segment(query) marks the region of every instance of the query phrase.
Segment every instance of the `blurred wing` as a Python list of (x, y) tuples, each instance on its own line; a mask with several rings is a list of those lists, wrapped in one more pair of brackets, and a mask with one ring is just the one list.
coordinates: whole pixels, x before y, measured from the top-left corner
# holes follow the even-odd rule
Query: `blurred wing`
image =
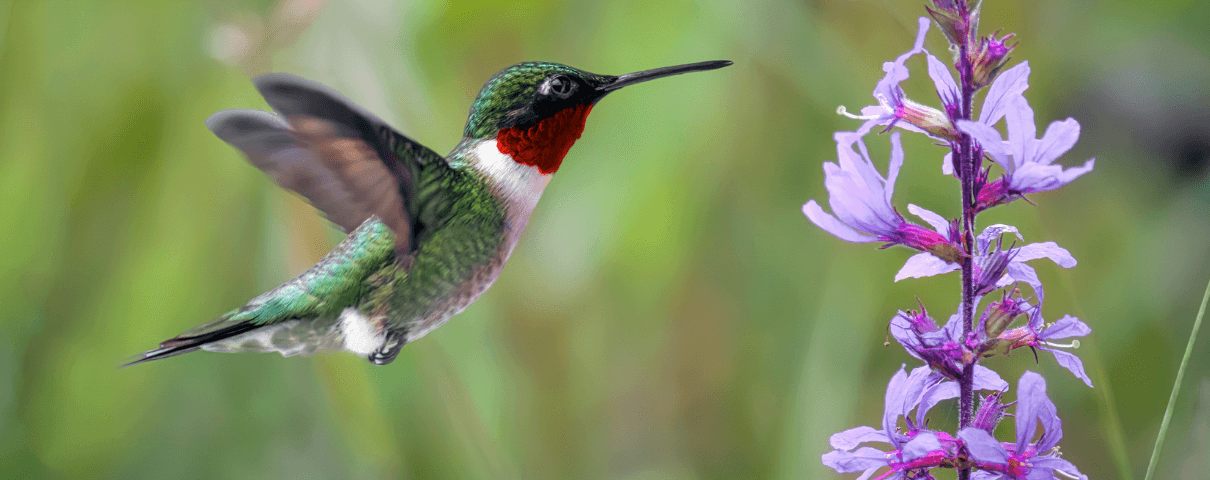
[(346, 232), (352, 231), (373, 214), (395, 233), (397, 250), (403, 257), (416, 249), (414, 236), (423, 226), (417, 224), (416, 180), (421, 176), (442, 174), (449, 169), (442, 156), (402, 135), (376, 117), (320, 84), (287, 74), (271, 74), (258, 77), (253, 82), (271, 107), (281, 115), (253, 110), (227, 110), (211, 115), (206, 124), (220, 138), (243, 151), (250, 162), (271, 176), (279, 185), (302, 195)]

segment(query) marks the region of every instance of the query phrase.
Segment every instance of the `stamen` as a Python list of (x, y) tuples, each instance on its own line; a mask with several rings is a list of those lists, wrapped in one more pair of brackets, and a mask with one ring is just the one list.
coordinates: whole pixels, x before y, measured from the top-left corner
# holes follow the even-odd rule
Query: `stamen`
[(1079, 340), (1076, 339), (1067, 344), (1062, 344), (1046, 341), (1039, 342), (1040, 344), (1048, 347), (1057, 348), (1063, 348), (1078, 349), (1081, 345)]
[(846, 107), (842, 105), (837, 108), (836, 113), (847, 117), (852, 119), (861, 120), (872, 120), (878, 118), (877, 116), (861, 116), (852, 114), (848, 112)]
[[(872, 120), (880, 118), (878, 115), (864, 116), (855, 115), (848, 112), (846, 107), (842, 105), (837, 108), (837, 113), (846, 117), (859, 120)], [(889, 113), (896, 113), (895, 109), (883, 94), (878, 94), (874, 96), (878, 101), (880, 106), (885, 109)]]

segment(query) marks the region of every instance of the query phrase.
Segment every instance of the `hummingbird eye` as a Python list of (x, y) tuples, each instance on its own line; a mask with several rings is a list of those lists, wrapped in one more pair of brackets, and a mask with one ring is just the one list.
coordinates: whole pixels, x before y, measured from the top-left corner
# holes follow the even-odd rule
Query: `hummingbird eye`
[(539, 88), (540, 93), (547, 95), (552, 95), (561, 99), (565, 99), (575, 92), (577, 87), (575, 83), (564, 75), (555, 75), (545, 80)]

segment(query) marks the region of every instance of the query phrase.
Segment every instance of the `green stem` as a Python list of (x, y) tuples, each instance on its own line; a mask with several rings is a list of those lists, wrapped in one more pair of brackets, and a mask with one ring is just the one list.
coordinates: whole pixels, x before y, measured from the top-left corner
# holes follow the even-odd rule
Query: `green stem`
[(1152, 478), (1171, 418), (1180, 389), (1183, 377), (1191, 355), (1193, 348), (1210, 296), (1210, 284), (1209, 282), (1193, 326), (1189, 340), (1176, 376), (1174, 384), (1147, 469), (1144, 480), (1148, 480)]

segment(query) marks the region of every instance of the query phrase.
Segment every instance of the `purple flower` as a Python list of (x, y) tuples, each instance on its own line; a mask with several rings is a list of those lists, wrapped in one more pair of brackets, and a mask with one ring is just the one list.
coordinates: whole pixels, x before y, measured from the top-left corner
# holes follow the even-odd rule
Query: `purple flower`
[(1086, 383), (1089, 387), (1093, 387), (1090, 378), (1086, 375), (1081, 360), (1074, 354), (1061, 350), (1069, 348), (1074, 349), (1080, 346), (1078, 339), (1060, 344), (1057, 340), (1085, 336), (1091, 333), (1091, 329), (1077, 318), (1067, 315), (1052, 324), (1046, 324), (1041, 315), (1041, 304), (1032, 309), (1029, 322), (1026, 326), (1008, 330), (997, 337), (997, 341), (1009, 344), (1008, 349), (1031, 347), (1050, 352), (1054, 355), (1058, 363)]
[[(862, 129), (869, 129), (876, 125), (885, 125), (888, 129), (897, 126), (913, 132), (923, 133), (936, 139), (949, 142), (957, 139), (960, 127), (956, 129), (951, 119), (955, 117), (960, 103), (960, 89), (947, 66), (930, 53), (922, 45), (929, 26), (928, 18), (920, 17), (919, 22), (920, 28), (913, 48), (900, 56), (893, 62), (885, 62), (882, 69), (887, 73), (872, 92), (879, 105), (864, 106), (861, 117), (846, 113), (842, 106), (839, 112), (852, 118), (867, 120)], [(1026, 61), (998, 75), (991, 72), (992, 67), (998, 73), (1007, 57), (996, 57), (996, 52), (1006, 55), (1012, 48), (1002, 46), (1006, 37), (1000, 41), (986, 40), (988, 61), (1000, 61), (994, 67), (989, 66), (986, 73), (994, 77), (980, 111), (978, 122), (989, 127), (996, 124), (1005, 115), (1008, 105), (1028, 88), (1028, 77), (1030, 70)], [(911, 76), (905, 64), (908, 59), (919, 53), (926, 54), (929, 74), (946, 111), (926, 106), (908, 99), (899, 84)], [(948, 153), (943, 164), (943, 174), (953, 175), (952, 153)]]
[(947, 322), (944, 328), (940, 328), (921, 306), (921, 311), (899, 311), (897, 315), (891, 319), (889, 327), (891, 335), (913, 356), (923, 361), (931, 368), (948, 378), (960, 378), (964, 364), (973, 358), (973, 354), (964, 348), (961, 335), (960, 315), (957, 315), (958, 321)]
[[(905, 64), (914, 54), (925, 53), (930, 59), (930, 74), (932, 70), (931, 63), (935, 58), (922, 46), (930, 23), (926, 17), (918, 19), (919, 29), (913, 48), (895, 59), (896, 61), (883, 63), (883, 69), (886, 74), (878, 83), (872, 93), (878, 104), (862, 108), (862, 116), (848, 114), (843, 106), (837, 112), (855, 119), (867, 120), (863, 127), (867, 130), (875, 125), (884, 125), (889, 129), (895, 126), (914, 132), (923, 133), (940, 140), (950, 141), (958, 138), (958, 132), (946, 112), (908, 99), (899, 84), (911, 76)], [(937, 91), (944, 101), (949, 94), (949, 103), (957, 103), (957, 91), (951, 78), (948, 85), (937, 83)]]
[[(994, 439), (987, 431), (980, 428), (968, 427), (958, 431), (958, 437), (963, 440), (978, 468), (984, 472), (975, 478), (988, 480), (1005, 478), (1035, 480), (1056, 478), (1060, 476), (1068, 478), (1080, 478), (1081, 474), (1074, 465), (1059, 457), (1056, 447), (1062, 436), (1061, 422), (1054, 405), (1046, 395), (1046, 385), (1042, 375), (1028, 371), (1020, 378), (1015, 418), (1017, 438), (1015, 443), (1002, 444)], [(1035, 433), (1039, 420), (1044, 428), (1042, 435), (1034, 442)]]
[[(954, 259), (958, 251), (944, 234), (907, 222), (891, 204), (895, 181), (904, 158), (899, 132), (891, 135), (892, 150), (887, 178), (882, 177), (875, 167), (861, 138), (868, 130), (854, 132), (838, 132), (834, 135), (837, 142), (838, 163), (824, 162), (825, 185), (829, 193), (829, 204), (836, 216), (825, 213), (814, 199), (803, 205), (803, 213), (819, 227), (843, 240), (860, 243), (885, 242), (884, 248), (894, 245), (902, 245)], [(910, 208), (913, 213), (939, 216), (924, 209)]]
[(1066, 169), (1053, 163), (1074, 146), (1079, 136), (1080, 128), (1078, 122), (1071, 118), (1051, 123), (1041, 139), (1037, 139), (1033, 111), (1024, 97), (1018, 95), (1010, 99), (1006, 113), (1009, 140), (1005, 142), (998, 131), (989, 124), (979, 122), (959, 121), (958, 126), (962, 131), (970, 134), (1005, 172), (1001, 179), (983, 186), (979, 193), (979, 210), (1010, 202), (1026, 194), (1054, 190), (1063, 186), (1093, 169), (1095, 159), (1089, 159), (1083, 166)]
[[(977, 123), (991, 127), (997, 124), (1005, 115), (1009, 105), (1028, 88), (1028, 77), (1031, 71), (1028, 62), (1023, 62), (997, 75), (989, 88), (980, 109)], [(957, 87), (947, 67), (933, 57), (929, 62), (930, 74), (938, 85), (944, 84), (951, 85), (956, 93)], [(945, 155), (942, 167), (943, 174), (952, 175), (954, 171), (951, 151)], [(980, 168), (982, 154), (976, 155), (976, 169)]]
[[(872, 91), (876, 104), (863, 107), (858, 117), (840, 107), (837, 112), (863, 122), (854, 132), (836, 132), (838, 161), (823, 164), (831, 214), (813, 199), (803, 206), (804, 215), (824, 230), (848, 242), (884, 242), (883, 248), (899, 244), (921, 251), (907, 260), (894, 280), (962, 271), (963, 295), (957, 312), (940, 327), (918, 299), (919, 310), (900, 311), (889, 321), (888, 332), (912, 355), (926, 364), (908, 373), (902, 365), (887, 386), (881, 427), (861, 426), (834, 434), (821, 462), (839, 472), (859, 474), (858, 480), (933, 479), (933, 468), (957, 468), (960, 478), (1043, 480), (1058, 478), (1087, 478), (1057, 453), (1063, 430), (1054, 405), (1046, 396), (1044, 379), (1031, 371), (1021, 377), (1017, 402), (1003, 402), (1008, 385), (998, 374), (980, 364), (981, 359), (1025, 347), (1050, 351), (1063, 366), (1092, 387), (1079, 358), (1065, 350), (1080, 345), (1069, 338), (1089, 335), (1089, 327), (1070, 315), (1048, 326), (1040, 315), (1045, 291), (1030, 261), (1047, 257), (1065, 269), (1077, 265), (1074, 257), (1054, 242), (1025, 244), (1017, 228), (996, 223), (972, 238), (978, 212), (1039, 192), (1055, 190), (1093, 169), (1094, 159), (1079, 167), (1064, 169), (1059, 160), (1079, 138), (1079, 124), (1071, 119), (1053, 123), (1039, 140), (1030, 106), (1024, 97), (1031, 67), (1025, 62), (1008, 69), (1012, 35), (978, 35), (979, 3), (953, 0), (932, 0), (927, 10), (950, 42), (954, 71), (923, 47), (930, 21), (921, 17), (913, 48), (881, 66), (885, 74)], [(959, 177), (963, 200), (954, 220), (909, 203), (906, 209), (924, 223), (909, 223), (892, 204), (894, 185), (904, 161), (902, 130), (925, 134), (950, 151), (944, 158), (942, 173)], [(922, 53), (938, 97), (939, 108), (909, 99), (901, 85), (911, 77), (907, 62)], [(960, 432), (951, 434), (931, 429), (926, 414), (940, 402), (958, 398)], [(891, 133), (891, 152), (886, 177), (873, 165), (863, 137), (878, 128)], [(992, 435), (1015, 404), (1016, 442), (1000, 443)], [(973, 110), (973, 96), (987, 86), (980, 110)], [(990, 390), (976, 410), (974, 390)], [(1001, 291), (975, 319), (985, 296)], [(1031, 286), (1033, 297), (1023, 296), (1021, 282)], [(991, 162), (1004, 171), (995, 179)]]
[[(927, 367), (920, 367), (907, 374), (902, 366), (889, 382), (886, 393), (882, 429), (866, 426), (851, 429), (832, 435), (829, 442), (835, 450), (822, 455), (821, 462), (841, 473), (863, 472), (857, 480), (865, 480), (881, 468), (891, 468), (879, 479), (926, 478), (927, 470), (956, 457), (960, 445), (950, 435), (925, 429), (922, 421), (928, 409), (938, 401), (957, 396), (957, 387), (938, 393), (940, 385)], [(870, 447), (856, 447), (867, 442), (891, 444), (892, 450), (885, 451)], [(907, 429), (902, 433), (898, 427), (899, 417), (905, 418)], [(908, 413), (917, 409), (917, 421), (913, 422)]]
[[(951, 379), (959, 379), (964, 365), (974, 360), (978, 354), (970, 348), (978, 343), (969, 344), (962, 339), (961, 313), (953, 314), (943, 328), (938, 328), (936, 324), (922, 308), (921, 312), (900, 312), (892, 318), (889, 326), (891, 334), (911, 355), (923, 361), (940, 376)], [(989, 390), (1002, 391), (1008, 388), (1008, 384), (1001, 379), (995, 372), (977, 364), (974, 371), (974, 390)], [(957, 396), (957, 384), (951, 382), (943, 385), (951, 385), (954, 390), (953, 396)]]
[[(975, 268), (975, 284), (982, 286), (981, 294), (988, 294), (988, 289), (1000, 288), (1015, 282), (1024, 282), (1031, 285), (1040, 301), (1044, 295), (1041, 284), (1034, 269), (1023, 262), (1047, 257), (1063, 268), (1071, 268), (1076, 265), (1076, 261), (1067, 250), (1052, 242), (1036, 243), (1004, 250), (1000, 239), (1002, 235), (1010, 233), (1023, 240), (1015, 227), (999, 224), (988, 226), (977, 238)], [(917, 278), (937, 275), (959, 270), (960, 266), (954, 262), (948, 262), (933, 255), (918, 254), (909, 258), (895, 277), (896, 281), (908, 278)]]

